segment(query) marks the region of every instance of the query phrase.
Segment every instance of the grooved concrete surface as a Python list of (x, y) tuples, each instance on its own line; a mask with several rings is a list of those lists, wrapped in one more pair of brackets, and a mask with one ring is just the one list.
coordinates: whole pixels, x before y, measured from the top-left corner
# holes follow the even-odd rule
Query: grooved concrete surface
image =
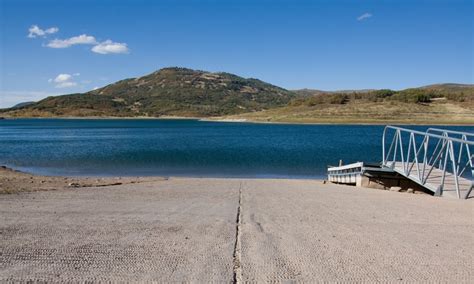
[(247, 179), (206, 179), (174, 178), (169, 180), (96, 188), (86, 188), (5, 195), (0, 195), (0, 280), (98, 281), (102, 280), (123, 281), (151, 281), (232, 282), (234, 277), (236, 225), (240, 186), (242, 194), (240, 206), (241, 214), (238, 279), (250, 282), (283, 282), (287, 280), (297, 280), (302, 282), (329, 281), (410, 281), (473, 282), (474, 238), (474, 203), (470, 200), (452, 200), (427, 196), (323, 184), (319, 181), (303, 180)]
[(308, 183), (296, 187), (293, 181), (280, 181), (277, 185), (271, 181), (247, 181), (242, 190), (242, 211), (243, 215), (242, 240), (242, 268), (244, 281), (280, 281), (293, 278), (304, 282), (322, 281), (355, 282), (394, 282), (403, 280), (410, 282), (473, 282), (474, 238), (473, 200), (451, 200), (429, 196), (331, 185), (315, 188)]
[(0, 196), (0, 281), (8, 279), (19, 280), (74, 281), (147, 281), (158, 280), (166, 282), (175, 281), (229, 281), (233, 276), (233, 257), (236, 211), (238, 204), (239, 181), (213, 180), (178, 180), (122, 186), (74, 189)]

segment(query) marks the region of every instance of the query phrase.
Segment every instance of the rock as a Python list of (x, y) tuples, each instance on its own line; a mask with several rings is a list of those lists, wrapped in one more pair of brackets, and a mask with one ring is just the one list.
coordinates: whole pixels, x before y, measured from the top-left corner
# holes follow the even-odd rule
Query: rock
[(414, 189), (410, 188), (408, 188), (406, 192), (409, 193), (414, 193)]
[(391, 188), (390, 186), (390, 191), (400, 192), (402, 188), (398, 186), (392, 186)]
[(69, 183), (68, 186), (71, 187), (77, 187), (75, 188), (80, 187), (80, 184), (78, 183)]

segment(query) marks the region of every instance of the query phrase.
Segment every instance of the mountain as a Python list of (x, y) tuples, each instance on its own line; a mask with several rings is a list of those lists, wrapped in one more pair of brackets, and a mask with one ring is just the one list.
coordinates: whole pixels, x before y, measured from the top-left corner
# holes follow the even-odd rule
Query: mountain
[(264, 82), (257, 79), (248, 79), (227, 73), (215, 73), (174, 67), (163, 69), (142, 77), (122, 80), (99, 89), (85, 93), (50, 97), (35, 103), (18, 108), (3, 110), (3, 112), (11, 116), (115, 116), (119, 117), (132, 116), (148, 116), (152, 117), (165, 116), (188, 116), (205, 117), (253, 112), (286, 105), (296, 94), (284, 89)]
[(27, 101), (29, 102), (25, 102), (19, 103), (13, 106), (12, 108), (18, 108), (27, 106), (36, 103), (33, 101)]
[[(474, 95), (474, 85), (472, 84), (442, 83), (444, 84), (435, 84), (418, 87), (414, 88), (410, 88), (410, 90), (419, 89), (430, 92), (436, 95), (437, 94), (441, 95), (448, 94), (458, 94), (463, 93), (469, 96)], [(293, 92), (302, 96), (310, 96), (324, 94), (347, 93), (357, 93), (362, 94), (377, 91), (376, 89), (365, 89), (343, 90), (329, 91), (314, 89), (306, 89), (292, 90)]]
[(419, 87), (423, 89), (424, 89), (440, 91), (452, 92), (468, 90), (474, 90), (474, 84), (467, 84), (449, 83), (446, 83), (442, 84), (435, 84)]
[(448, 94), (452, 96), (455, 95), (463, 95), (467, 97), (473, 97), (474, 95), (474, 84), (462, 84), (450, 83), (447, 83), (443, 84), (436, 84), (424, 86), (419, 88), (424, 90), (429, 91), (435, 94), (440, 95)]

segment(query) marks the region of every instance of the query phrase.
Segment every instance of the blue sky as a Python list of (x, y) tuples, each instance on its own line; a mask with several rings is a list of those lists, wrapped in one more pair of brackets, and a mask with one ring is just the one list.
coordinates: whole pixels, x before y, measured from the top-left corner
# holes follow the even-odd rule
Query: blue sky
[(1, 67), (0, 72), (0, 107), (8, 107), (20, 102), (40, 99), (50, 95), (83, 92), (126, 78), (140, 76), (168, 66), (178, 66), (211, 71), (225, 71), (245, 77), (254, 77), (288, 89), (310, 88), (328, 90), (379, 88), (399, 89), (443, 82), (473, 83), (473, 60), (474, 12), (473, 1), (447, 0), (417, 1), (352, 0), (310, 1), (178, 1), (44, 1), (0, 0)]

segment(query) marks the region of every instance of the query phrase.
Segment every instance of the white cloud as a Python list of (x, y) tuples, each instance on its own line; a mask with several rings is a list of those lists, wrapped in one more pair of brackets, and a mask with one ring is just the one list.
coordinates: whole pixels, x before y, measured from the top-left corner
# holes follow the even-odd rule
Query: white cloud
[(52, 96), (61, 95), (58, 93), (52, 93), (37, 91), (16, 91), (0, 90), (0, 108), (5, 108), (12, 107), (17, 104), (20, 103), (32, 101), (38, 101), (47, 97)]
[(366, 19), (371, 18), (373, 15), (370, 13), (367, 12), (363, 14), (358, 17), (357, 18), (358, 21), (362, 21)]
[[(77, 86), (77, 83), (73, 81), (73, 75), (67, 74), (59, 74), (53, 79), (49, 79), (48, 82), (53, 83), (54, 83), (56, 88), (65, 88)], [(74, 74), (74, 76), (79, 76), (75, 74), (79, 74), (77, 73)]]
[(31, 38), (35, 38), (39, 36), (44, 37), (48, 34), (53, 34), (59, 31), (60, 30), (56, 27), (52, 27), (45, 30), (44, 30), (40, 28), (36, 25), (32, 25), (29, 29), (28, 31), (29, 31), (28, 37)]
[(93, 52), (101, 54), (108, 54), (112, 53), (119, 54), (124, 54), (129, 53), (129, 50), (126, 43), (117, 43), (110, 40), (106, 40), (106, 41), (100, 43), (95, 46), (91, 49)]
[(72, 76), (68, 74), (59, 74), (53, 81), (56, 83), (60, 83), (65, 82), (71, 80)]
[[(114, 42), (109, 39), (102, 42), (98, 42), (94, 36), (89, 35), (85, 34), (80, 35), (65, 39), (60, 39), (56, 38), (48, 42), (45, 46), (51, 48), (60, 49), (64, 48), (68, 48), (74, 45), (94, 45), (91, 49), (91, 51), (100, 54), (126, 54), (130, 52), (126, 43), (122, 43)], [(30, 33), (28, 36), (31, 37), (43, 36), (49, 34), (57, 32), (59, 29), (55, 27), (45, 30), (41, 30), (38, 26), (34, 25), (29, 29)]]
[(67, 48), (73, 45), (84, 44), (97, 44), (97, 43), (96, 39), (92, 36), (86, 35), (87, 34), (83, 34), (81, 35), (62, 40), (60, 39), (55, 39), (50, 41), (46, 46), (52, 48)]

